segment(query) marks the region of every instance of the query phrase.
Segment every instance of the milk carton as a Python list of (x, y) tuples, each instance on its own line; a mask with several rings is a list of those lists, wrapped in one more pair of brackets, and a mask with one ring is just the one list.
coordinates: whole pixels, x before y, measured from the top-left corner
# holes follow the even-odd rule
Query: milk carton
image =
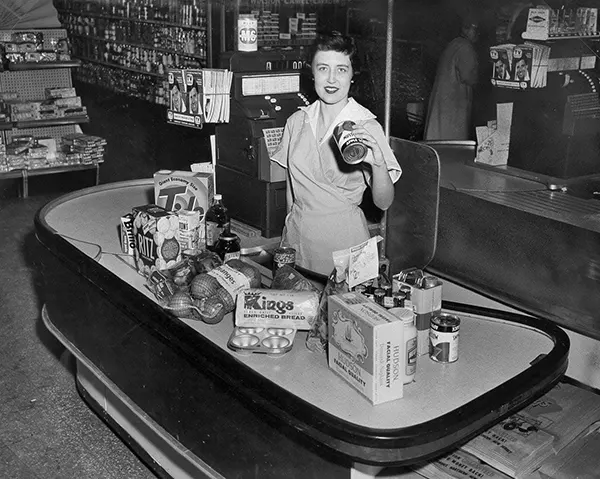
[(403, 397), (403, 373), (405, 366), (405, 357), (404, 326), (401, 320), (381, 306), (359, 293), (351, 292), (328, 297), (328, 355), (329, 367), (367, 398), (375, 405), (394, 400)]
[(197, 240), (198, 248), (202, 249), (205, 244), (205, 215), (213, 200), (214, 188), (213, 177), (212, 173), (170, 170), (159, 170), (154, 175), (155, 204), (175, 213), (182, 211), (197, 211), (199, 215), (197, 229), (198, 236)]

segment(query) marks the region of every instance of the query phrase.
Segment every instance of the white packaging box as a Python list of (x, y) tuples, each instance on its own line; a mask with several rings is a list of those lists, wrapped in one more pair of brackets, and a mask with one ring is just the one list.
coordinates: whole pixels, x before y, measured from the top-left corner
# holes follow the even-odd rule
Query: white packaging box
[(370, 400), (373, 405), (395, 400), (403, 397), (403, 374), (406, 359), (403, 322), (397, 317), (381, 306), (359, 293), (352, 292), (328, 297), (328, 355), (329, 367), (353, 387)]

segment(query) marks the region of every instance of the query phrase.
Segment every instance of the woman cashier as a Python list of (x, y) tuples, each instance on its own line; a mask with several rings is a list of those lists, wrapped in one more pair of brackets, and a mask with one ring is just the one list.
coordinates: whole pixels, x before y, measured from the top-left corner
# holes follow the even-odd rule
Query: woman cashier
[[(360, 244), (370, 237), (365, 217), (359, 206), (367, 186), (371, 186), (373, 201), (382, 211), (390, 207), (394, 198), (394, 183), (401, 176), (401, 169), (375, 116), (348, 95), (353, 80), (356, 49), (353, 39), (335, 32), (319, 37), (313, 48), (311, 67), (318, 100), (290, 116), (285, 126), (281, 142), (272, 155), (272, 159), (287, 169), (287, 213), (281, 244), (296, 249), (296, 264), (309, 270), (327, 275), (333, 270), (332, 252)], [(354, 166), (345, 163), (332, 135), (336, 125), (347, 120), (355, 122), (353, 132), (369, 149), (364, 161)]]

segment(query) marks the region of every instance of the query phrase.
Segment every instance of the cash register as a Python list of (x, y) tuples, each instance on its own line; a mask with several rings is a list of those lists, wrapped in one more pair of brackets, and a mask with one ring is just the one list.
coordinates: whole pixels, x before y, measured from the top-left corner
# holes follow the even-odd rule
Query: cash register
[(269, 238), (281, 235), (286, 213), (286, 192), (285, 169), (269, 160), (269, 154), (279, 143), (287, 118), (300, 107), (310, 103), (305, 83), (303, 50), (297, 49), (224, 53), (220, 65), (233, 73), (230, 121), (215, 128), (217, 155), (216, 176), (217, 190), (222, 194), (232, 217), (250, 226), (260, 229), (262, 236)]

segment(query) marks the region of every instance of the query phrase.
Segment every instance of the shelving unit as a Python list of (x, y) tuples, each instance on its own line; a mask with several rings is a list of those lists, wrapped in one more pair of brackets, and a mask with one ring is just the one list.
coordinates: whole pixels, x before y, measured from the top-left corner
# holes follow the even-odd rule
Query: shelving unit
[[(68, 88), (73, 86), (72, 82), (71, 69), (81, 66), (81, 62), (77, 60), (68, 61), (41, 63), (9, 63), (8, 69), (0, 73), (0, 92), (18, 92), (20, 100), (39, 100), (45, 98), (45, 89), (52, 87)], [(81, 132), (79, 124), (90, 122), (86, 115), (39, 120), (10, 122), (0, 125), (0, 133), (3, 143), (8, 144), (15, 136), (28, 135), (38, 138), (53, 138), (57, 140), (67, 135)], [(26, 198), (29, 193), (28, 177), (96, 169), (95, 184), (99, 184), (99, 163), (95, 162), (88, 164), (67, 164), (34, 169), (18, 169), (0, 173), (0, 180), (18, 178), (22, 180), (21, 195)], [(68, 36), (65, 29), (52, 29), (34, 30), (28, 29), (27, 31), (42, 32), (44, 40), (44, 49), (52, 50), (53, 43)], [(0, 31), (0, 41), (9, 41), (12, 31)]]
[(73, 54), (82, 61), (82, 68), (78, 69), (76, 77), (79, 81), (95, 84), (116, 92), (124, 92), (131, 96), (159, 104), (166, 104), (167, 68), (204, 68), (210, 65), (208, 8), (209, 0), (172, 1), (167, 5), (144, 5), (139, 2), (129, 1), (113, 4), (98, 0), (84, 1), (56, 0), (55, 4), (62, 24), (71, 37)]

